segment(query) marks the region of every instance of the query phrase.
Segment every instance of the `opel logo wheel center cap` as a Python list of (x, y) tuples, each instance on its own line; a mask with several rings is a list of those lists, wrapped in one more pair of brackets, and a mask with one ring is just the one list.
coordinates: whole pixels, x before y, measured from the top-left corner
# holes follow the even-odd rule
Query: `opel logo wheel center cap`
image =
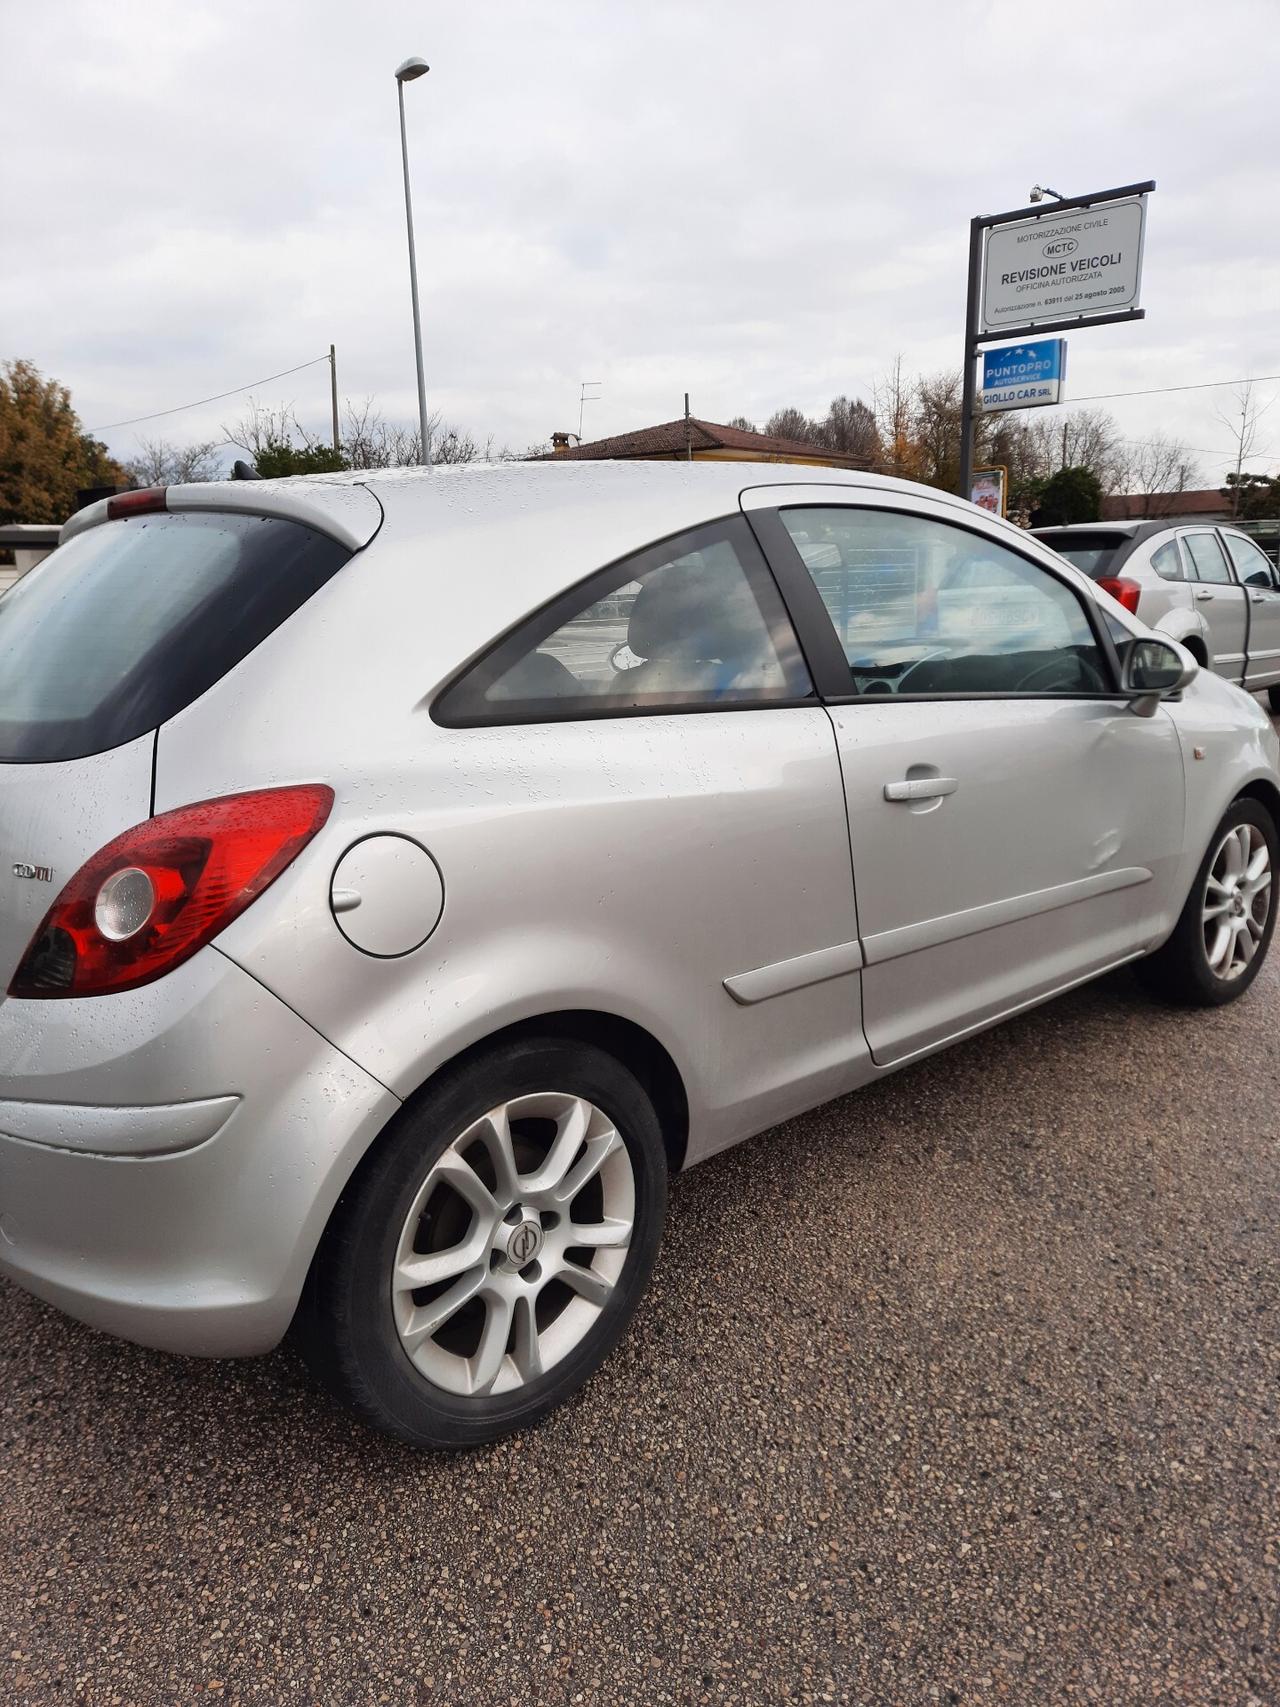
[(506, 1253), (507, 1262), (512, 1269), (522, 1269), (537, 1258), (543, 1246), (543, 1231), (537, 1220), (523, 1220), (513, 1229), (507, 1242)]

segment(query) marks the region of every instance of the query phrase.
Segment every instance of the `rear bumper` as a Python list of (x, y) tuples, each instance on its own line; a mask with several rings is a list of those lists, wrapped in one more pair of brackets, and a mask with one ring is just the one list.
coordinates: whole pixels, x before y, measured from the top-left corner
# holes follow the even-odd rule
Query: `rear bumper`
[(23, 1288), (90, 1325), (160, 1350), (207, 1356), (249, 1355), (271, 1349), (287, 1329), (325, 1222), (354, 1165), (399, 1104), (397, 1099), (221, 953), (208, 948), (167, 978), (125, 995), (64, 1002), (0, 1001), (0, 1270)]

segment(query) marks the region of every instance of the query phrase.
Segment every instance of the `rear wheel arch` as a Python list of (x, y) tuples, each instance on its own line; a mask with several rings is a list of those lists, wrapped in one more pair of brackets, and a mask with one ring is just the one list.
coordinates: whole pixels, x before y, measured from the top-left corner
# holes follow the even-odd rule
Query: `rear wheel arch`
[[(391, 1117), (394, 1122), (434, 1090), (443, 1077), (457, 1073), (475, 1061), (521, 1040), (537, 1038), (592, 1046), (603, 1050), (631, 1072), (652, 1102), (660, 1123), (671, 1173), (681, 1170), (687, 1149), (689, 1116), (687, 1095), (682, 1075), (668, 1051), (651, 1033), (638, 1024), (601, 1010), (556, 1010), (521, 1020), (486, 1035), (437, 1066), (405, 1099), (401, 1109)], [(353, 1175), (381, 1141), (380, 1133), (353, 1171)]]
[(633, 1074), (652, 1102), (661, 1126), (671, 1173), (681, 1169), (687, 1148), (689, 1116), (687, 1092), (680, 1072), (669, 1052), (653, 1035), (637, 1023), (599, 1010), (562, 1010), (527, 1018), (488, 1035), (444, 1063), (409, 1097), (409, 1103), (424, 1094), (443, 1073), (451, 1072), (476, 1058), (525, 1038), (553, 1037), (562, 1042), (574, 1042), (602, 1049)]

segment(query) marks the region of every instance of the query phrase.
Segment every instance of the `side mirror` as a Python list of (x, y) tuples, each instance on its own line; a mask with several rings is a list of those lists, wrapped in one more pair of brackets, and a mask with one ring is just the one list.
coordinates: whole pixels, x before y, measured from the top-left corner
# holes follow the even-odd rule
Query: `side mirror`
[(1194, 679), (1199, 667), (1191, 655), (1172, 642), (1154, 638), (1135, 638), (1122, 652), (1122, 689), (1130, 701), (1130, 708), (1137, 716), (1152, 717), (1161, 700), (1180, 692)]

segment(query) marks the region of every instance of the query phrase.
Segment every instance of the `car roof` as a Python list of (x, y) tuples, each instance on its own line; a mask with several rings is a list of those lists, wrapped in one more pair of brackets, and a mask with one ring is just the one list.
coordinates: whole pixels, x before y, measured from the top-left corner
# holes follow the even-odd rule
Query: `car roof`
[[(956, 496), (922, 484), (864, 471), (746, 460), (684, 461), (562, 461), (553, 457), (528, 461), (349, 471), (265, 480), (215, 481), (167, 488), (169, 511), (224, 509), (309, 521), (357, 549), (373, 537), (384, 513), (394, 511), (403, 522), (419, 521), (426, 529), (452, 531), (463, 519), (545, 517), (571, 506), (598, 511), (640, 509), (654, 539), (738, 508), (740, 495), (750, 488), (790, 485), (887, 492), (930, 499), (956, 511), (956, 519), (974, 522), (975, 507)], [(107, 519), (107, 499), (76, 513), (63, 528), (62, 539)], [(1025, 539), (1024, 531), (983, 511), (983, 521)]]

